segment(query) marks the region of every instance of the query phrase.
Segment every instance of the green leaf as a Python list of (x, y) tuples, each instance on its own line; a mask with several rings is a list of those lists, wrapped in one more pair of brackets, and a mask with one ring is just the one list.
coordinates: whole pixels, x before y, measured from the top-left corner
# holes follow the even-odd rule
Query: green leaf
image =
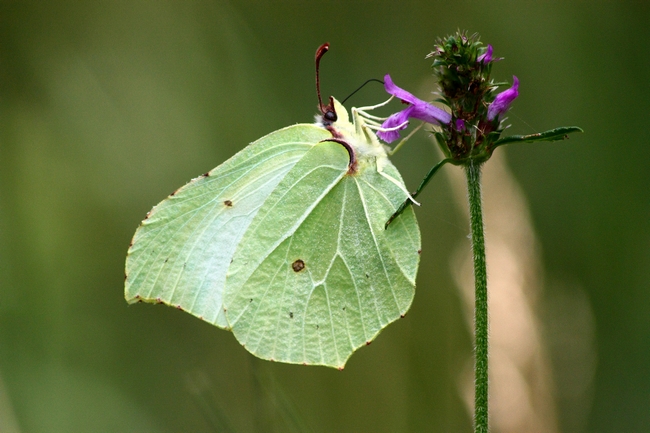
[(540, 133), (525, 135), (516, 135), (505, 137), (496, 141), (493, 146), (493, 149), (501, 145), (511, 143), (521, 142), (532, 143), (530, 142), (546, 141), (550, 142), (568, 139), (568, 134), (575, 132), (584, 132), (581, 128), (573, 126), (571, 127), (560, 127)]
[(257, 141), (205, 176), (196, 179), (156, 206), (137, 231), (127, 257), (125, 296), (128, 302), (159, 302), (182, 309), (220, 327), (232, 330), (236, 338), (252, 353), (264, 359), (293, 363), (323, 365), (342, 368), (353, 351), (374, 339), (383, 328), (406, 313), (414, 297), (415, 279), (419, 263), (420, 234), (413, 210), (409, 208), (384, 231), (384, 223), (407, 197), (402, 179), (386, 155), (384, 148), (366, 128), (362, 118), (355, 116), (355, 126), (349, 122), (344, 108), (335, 101), (338, 120), (331, 127), (354, 152), (356, 164), (350, 166), (350, 154), (343, 144), (329, 140), (333, 134), (323, 127), (315, 125), (296, 125), (273, 133)]

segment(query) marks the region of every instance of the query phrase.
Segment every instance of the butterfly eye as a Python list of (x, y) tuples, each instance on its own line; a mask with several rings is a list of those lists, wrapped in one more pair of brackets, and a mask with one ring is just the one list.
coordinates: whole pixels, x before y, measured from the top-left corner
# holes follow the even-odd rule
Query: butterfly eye
[(325, 120), (332, 122), (333, 122), (337, 121), (337, 116), (335, 112), (333, 111), (326, 111), (323, 116)]

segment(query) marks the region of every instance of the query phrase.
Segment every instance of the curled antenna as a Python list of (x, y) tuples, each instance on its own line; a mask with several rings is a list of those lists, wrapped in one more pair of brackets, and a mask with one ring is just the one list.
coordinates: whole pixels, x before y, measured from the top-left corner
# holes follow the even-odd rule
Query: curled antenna
[(337, 120), (337, 116), (333, 104), (333, 99), (334, 98), (330, 97), (328, 106), (324, 106), (322, 101), (320, 89), (320, 80), (319, 75), (320, 61), (323, 56), (329, 49), (329, 43), (324, 43), (317, 49), (315, 58), (316, 72), (316, 84), (319, 107), (324, 120), (331, 122), (335, 122)]
[(357, 92), (362, 89), (365, 85), (371, 82), (377, 82), (382, 84), (383, 86), (384, 82), (383, 81), (375, 78), (370, 78), (372, 79), (369, 79), (360, 86), (345, 98), (341, 103), (342, 104), (343, 104), (352, 96)]

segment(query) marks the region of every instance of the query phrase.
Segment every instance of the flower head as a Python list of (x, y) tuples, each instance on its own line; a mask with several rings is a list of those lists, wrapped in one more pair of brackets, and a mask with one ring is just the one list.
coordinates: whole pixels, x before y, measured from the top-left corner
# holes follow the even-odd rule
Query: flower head
[(490, 121), (500, 117), (507, 112), (511, 104), (518, 96), (519, 79), (513, 75), (513, 85), (508, 89), (498, 94), (492, 103), (488, 106), (487, 119)]
[(404, 102), (410, 104), (407, 108), (390, 116), (382, 125), (383, 131), (379, 131), (377, 134), (381, 139), (389, 143), (399, 138), (399, 130), (405, 129), (408, 125), (408, 119), (413, 118), (437, 125), (448, 124), (451, 120), (451, 115), (442, 109), (435, 106), (416, 97), (407, 91), (396, 86), (388, 73), (384, 78), (385, 91), (390, 94), (398, 98)]
[[(430, 133), (439, 146), (447, 161), (457, 165), (466, 165), (473, 161), (479, 163), (489, 160), (496, 147), (509, 143), (560, 139), (564, 131), (573, 132), (580, 128), (570, 128), (533, 135), (501, 137), (507, 126), (504, 122), (505, 115), (519, 95), (519, 79), (514, 75), (511, 87), (497, 91), (498, 86), (491, 77), (492, 64), (502, 59), (494, 56), (493, 46), (481, 43), (478, 34), (469, 35), (460, 31), (455, 34), (437, 40), (433, 50), (427, 57), (432, 59), (432, 70), (438, 81), (438, 102), (444, 105), (427, 103), (394, 84), (390, 76), (386, 74), (384, 84), (387, 92), (403, 101), (407, 106), (402, 110), (393, 114), (380, 125), (376, 116), (368, 116), (368, 124), (383, 141), (390, 143), (400, 138), (401, 131), (407, 128), (411, 119), (418, 119), (430, 124), (439, 125)], [(409, 136), (422, 126), (418, 125)], [(393, 148), (393, 152), (399, 148), (401, 144)]]

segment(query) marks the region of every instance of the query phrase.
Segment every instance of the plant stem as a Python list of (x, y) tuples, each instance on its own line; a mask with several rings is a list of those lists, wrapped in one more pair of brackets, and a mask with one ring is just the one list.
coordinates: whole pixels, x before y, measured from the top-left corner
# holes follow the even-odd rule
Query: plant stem
[(481, 164), (471, 161), (466, 167), (468, 187), (470, 218), (470, 225), (472, 237), (472, 246), (474, 265), (475, 287), (475, 316), (474, 320), (475, 330), (475, 411), (474, 424), (476, 433), (488, 433), (488, 308), (486, 266), (484, 232), (482, 213), (481, 186), (480, 180), (481, 176)]

